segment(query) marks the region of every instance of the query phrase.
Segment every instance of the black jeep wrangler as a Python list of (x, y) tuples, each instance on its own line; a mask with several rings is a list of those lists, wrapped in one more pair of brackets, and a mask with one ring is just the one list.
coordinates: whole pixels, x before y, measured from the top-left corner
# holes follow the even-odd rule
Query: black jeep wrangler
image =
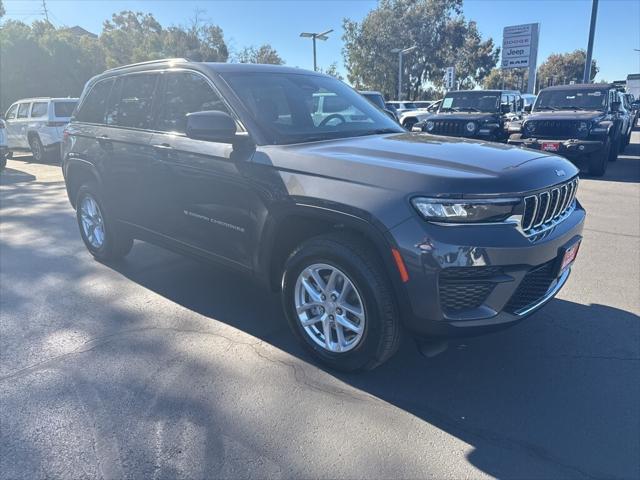
[(620, 102), (614, 85), (604, 84), (580, 84), (555, 86), (541, 90), (530, 114), (518, 127), (516, 123), (511, 125), (512, 133), (508, 141), (509, 144), (561, 154), (575, 163), (585, 162), (590, 174), (596, 176), (604, 175), (608, 162), (616, 160), (621, 144), (622, 119), (619, 114)]
[(421, 131), (436, 135), (474, 138), (505, 142), (509, 136), (509, 123), (522, 120), (523, 106), (523, 101), (518, 91), (506, 90), (476, 90), (472, 91), (452, 91), (447, 93), (443, 99), (437, 114), (431, 116), (427, 119), (414, 125), (412, 131)]

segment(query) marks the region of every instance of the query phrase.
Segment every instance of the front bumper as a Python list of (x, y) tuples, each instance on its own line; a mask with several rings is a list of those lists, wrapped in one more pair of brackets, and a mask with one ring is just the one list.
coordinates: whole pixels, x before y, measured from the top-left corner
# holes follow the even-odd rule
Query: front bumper
[(543, 144), (554, 143), (558, 143), (560, 149), (556, 151), (547, 151), (547, 153), (555, 153), (570, 159), (584, 156), (601, 150), (604, 146), (604, 141), (596, 140), (568, 139), (549, 139), (523, 138), (519, 135), (512, 135), (508, 140), (508, 144), (537, 150), (544, 151)]
[(567, 218), (550, 229), (544, 238), (534, 241), (524, 235), (512, 224), (444, 226), (432, 224), (413, 217), (388, 231), (400, 250), (409, 274), (409, 280), (405, 285), (407, 303), (403, 309), (403, 317), (408, 328), (418, 334), (433, 335), (472, 335), (499, 328), (518, 322), (541, 307), (554, 297), (570, 276), (570, 268), (558, 277), (555, 268), (562, 248), (580, 238), (585, 217), (585, 210), (576, 201), (576, 207)]

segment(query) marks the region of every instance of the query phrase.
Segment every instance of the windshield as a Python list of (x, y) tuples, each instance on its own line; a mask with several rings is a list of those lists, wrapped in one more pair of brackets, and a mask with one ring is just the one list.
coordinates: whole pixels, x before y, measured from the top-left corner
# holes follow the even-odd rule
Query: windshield
[(549, 110), (604, 110), (607, 104), (608, 90), (595, 90), (563, 89), (561, 90), (549, 90), (540, 92), (534, 107), (534, 111)]
[(77, 105), (77, 101), (64, 101), (62, 102), (55, 102), (54, 107), (55, 117), (71, 117), (73, 111)]
[(314, 75), (291, 73), (230, 73), (223, 76), (253, 116), (255, 120), (270, 138), (272, 144), (287, 144), (386, 133), (404, 132), (405, 131), (385, 113), (348, 86), (335, 79)]
[(465, 112), (487, 112), (492, 113), (497, 112), (500, 98), (500, 94), (493, 92), (475, 91), (465, 91), (463, 92), (456, 92), (448, 93), (443, 100), (440, 108), (440, 112), (456, 111)]

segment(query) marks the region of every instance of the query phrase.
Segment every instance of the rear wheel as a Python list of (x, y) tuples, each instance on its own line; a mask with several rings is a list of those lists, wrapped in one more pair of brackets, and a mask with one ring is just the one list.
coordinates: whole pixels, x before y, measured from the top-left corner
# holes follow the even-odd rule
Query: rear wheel
[(133, 239), (123, 231), (109, 214), (102, 201), (97, 184), (86, 184), (79, 189), (76, 202), (76, 216), (82, 239), (90, 253), (97, 259), (103, 261), (111, 261), (119, 259), (127, 255), (133, 246)]
[(44, 147), (38, 135), (32, 135), (29, 139), (29, 143), (32, 154), (34, 161), (38, 162), (42, 162), (45, 160), (46, 154)]
[(397, 350), (400, 340), (401, 328), (392, 290), (383, 268), (375, 261), (376, 255), (362, 242), (352, 235), (333, 234), (311, 239), (299, 246), (287, 260), (283, 280), (283, 304), (291, 329), (306, 348), (317, 359), (331, 368), (346, 371), (367, 370), (372, 369), (389, 359)]
[(408, 118), (404, 120), (402, 125), (405, 129), (410, 130), (411, 130), (414, 125), (418, 122), (416, 118)]
[(605, 144), (601, 150), (593, 153), (589, 155), (589, 162), (588, 169), (590, 175), (597, 176), (603, 176), (606, 171), (609, 160), (610, 162), (611, 148), (611, 139), (607, 137)]

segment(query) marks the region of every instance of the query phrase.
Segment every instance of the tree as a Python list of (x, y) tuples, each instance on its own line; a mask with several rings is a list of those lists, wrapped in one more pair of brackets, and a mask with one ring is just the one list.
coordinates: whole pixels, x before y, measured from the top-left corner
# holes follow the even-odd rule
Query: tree
[(285, 63), (274, 48), (269, 44), (264, 44), (256, 49), (254, 46), (246, 47), (238, 54), (236, 60), (240, 63), (268, 64), (281, 65)]
[(483, 42), (474, 22), (468, 22), (461, 16), (462, 0), (381, 0), (377, 7), (368, 14), (361, 23), (345, 19), (343, 39), (345, 43), (343, 52), (350, 82), (358, 88), (368, 88), (382, 91), (388, 97), (394, 97), (397, 90), (398, 56), (393, 49), (417, 46), (416, 50), (404, 57), (403, 81), (407, 83), (404, 91), (409, 93), (410, 99), (422, 96), (423, 86), (431, 84), (441, 87), (445, 67), (455, 65), (464, 87), (471, 87), (482, 80), (497, 62), (499, 50), (495, 48), (491, 39)]
[(493, 68), (484, 79), (482, 84), (485, 89), (509, 89), (520, 90), (522, 93), (526, 91), (528, 83), (527, 69), (525, 68), (509, 69)]
[(16, 100), (21, 98), (39, 96), (52, 96), (56, 97), (79, 96), (87, 80), (105, 69), (104, 53), (97, 39), (89, 36), (77, 36), (65, 29), (56, 29), (51, 23), (44, 21), (36, 21), (30, 26), (20, 22), (10, 20), (0, 25), (0, 108), (3, 110)]
[[(572, 81), (578, 83), (582, 83), (586, 58), (586, 51), (579, 49), (572, 52), (559, 54), (552, 54), (540, 65), (537, 76), (539, 88), (543, 88), (547, 86), (559, 84), (567, 84)], [(594, 79), (599, 70), (594, 58), (591, 65), (590, 80)]]
[(324, 70), (320, 67), (320, 72), (331, 76), (343, 82), (344, 78), (338, 70), (337, 62), (333, 62)]

